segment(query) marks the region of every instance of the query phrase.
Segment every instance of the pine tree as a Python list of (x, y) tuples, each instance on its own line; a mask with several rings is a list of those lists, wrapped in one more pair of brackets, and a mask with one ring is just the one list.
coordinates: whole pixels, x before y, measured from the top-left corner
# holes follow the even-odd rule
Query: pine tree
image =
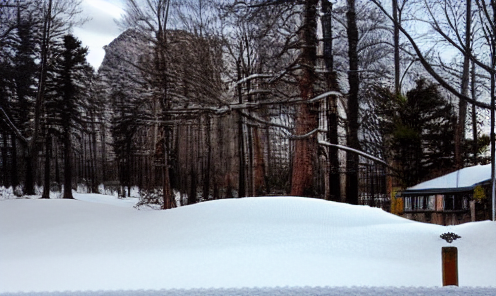
[(82, 130), (84, 124), (81, 119), (82, 111), (84, 109), (85, 97), (83, 85), (83, 80), (88, 79), (92, 69), (86, 62), (87, 48), (82, 47), (81, 42), (71, 35), (64, 36), (60, 54), (57, 60), (53, 73), (52, 90), (48, 89), (46, 108), (48, 115), (46, 124), (53, 126), (61, 140), (64, 148), (64, 194), (63, 198), (72, 198), (72, 172), (73, 140), (74, 134), (78, 131)]
[(392, 155), (393, 165), (399, 169), (400, 176), (405, 186), (411, 186), (419, 182), (451, 171), (454, 167), (454, 128), (456, 121), (456, 116), (453, 110), (453, 106), (446, 101), (441, 94), (437, 86), (421, 79), (416, 82), (416, 87), (408, 92), (406, 97), (394, 95), (389, 89), (376, 87), (374, 97), (377, 103), (376, 114), (378, 120), (380, 132), (384, 141), (386, 154)]

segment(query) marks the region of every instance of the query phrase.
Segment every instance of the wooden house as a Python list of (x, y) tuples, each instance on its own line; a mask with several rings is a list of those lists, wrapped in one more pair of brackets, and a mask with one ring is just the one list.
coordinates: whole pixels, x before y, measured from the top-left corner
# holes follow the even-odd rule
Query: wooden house
[(401, 198), (403, 199), (404, 209), (403, 216), (409, 219), (443, 225), (454, 225), (466, 222), (484, 220), (490, 218), (490, 206), (491, 196), (490, 192), (491, 170), (491, 164), (486, 165), (480, 165), (464, 168), (448, 174), (416, 185), (401, 192)]

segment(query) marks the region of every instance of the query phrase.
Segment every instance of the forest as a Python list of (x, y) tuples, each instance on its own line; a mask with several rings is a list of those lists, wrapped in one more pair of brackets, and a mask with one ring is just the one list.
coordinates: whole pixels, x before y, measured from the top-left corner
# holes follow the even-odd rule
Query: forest
[(156, 204), (165, 209), (214, 199), (274, 195), (306, 196), (355, 204), (366, 204), (394, 211), (391, 198), (396, 191), (467, 166), (488, 163), (494, 158), (494, 133), (489, 132), (494, 125), (496, 57), (496, 2), (492, 0), (198, 0), (125, 0), (125, 15), (118, 21), (123, 33), (105, 47), (105, 57), (99, 69), (92, 68), (86, 60), (88, 49), (72, 33), (73, 28), (85, 22), (80, 6), (82, 1), (44, 0), (1, 0), (0, 5), (0, 185), (12, 188), (17, 196), (38, 194), (49, 199), (51, 190), (62, 192), (62, 198), (72, 198), (72, 190), (95, 192), (114, 189), (124, 198), (138, 187), (142, 204)]

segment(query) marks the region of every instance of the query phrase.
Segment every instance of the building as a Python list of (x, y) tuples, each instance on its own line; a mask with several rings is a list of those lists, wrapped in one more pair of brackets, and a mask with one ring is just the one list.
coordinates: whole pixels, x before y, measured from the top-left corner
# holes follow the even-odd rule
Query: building
[(416, 185), (401, 192), (401, 198), (403, 198), (404, 210), (403, 216), (409, 219), (443, 225), (454, 225), (467, 222), (490, 219), (490, 199), (491, 164), (486, 165), (480, 165), (464, 168), (448, 174)]

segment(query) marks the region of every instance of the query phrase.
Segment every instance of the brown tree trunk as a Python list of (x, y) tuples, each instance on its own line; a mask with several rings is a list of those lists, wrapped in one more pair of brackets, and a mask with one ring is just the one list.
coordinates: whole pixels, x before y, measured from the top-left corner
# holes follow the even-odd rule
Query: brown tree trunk
[(265, 164), (263, 156), (263, 149), (260, 137), (261, 136), (258, 128), (254, 127), (253, 131), (254, 141), (254, 170), (255, 170), (254, 174), (255, 196), (259, 196), (259, 195), (263, 194), (264, 188)]
[[(313, 97), (314, 93), (313, 88), (315, 80), (315, 72), (314, 65), (316, 57), (316, 31), (317, 25), (316, 20), (318, 0), (306, 0), (304, 14), (305, 12), (302, 34), (302, 43), (303, 45), (300, 56), (300, 63), (302, 74), (298, 83), (302, 100), (308, 100)], [(314, 160), (317, 150), (317, 135), (314, 133), (310, 136), (295, 140), (295, 147), (292, 171), (291, 195), (298, 196), (313, 196), (315, 191), (313, 186)], [(318, 109), (316, 103), (308, 104), (305, 103), (300, 105), (296, 120), (296, 135), (304, 135), (314, 130), (318, 127)]]

